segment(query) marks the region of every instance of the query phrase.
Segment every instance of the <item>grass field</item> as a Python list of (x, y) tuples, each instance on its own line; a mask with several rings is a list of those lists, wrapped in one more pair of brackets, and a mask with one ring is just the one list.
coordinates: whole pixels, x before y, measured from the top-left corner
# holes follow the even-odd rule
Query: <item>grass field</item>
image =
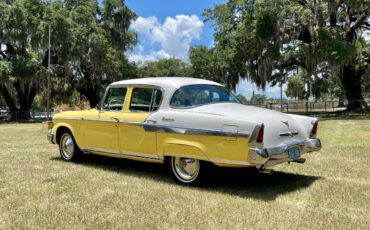
[(323, 148), (321, 152), (306, 155), (307, 160), (305, 164), (285, 164), (275, 167), (276, 172), (270, 176), (243, 169), (234, 170), (219, 169), (214, 171), (214, 175), (201, 187), (186, 187), (174, 184), (166, 169), (160, 165), (105, 158), (89, 155), (83, 163), (78, 164), (61, 161), (56, 145), (49, 144), (46, 139), (47, 130), (43, 130), (40, 124), (12, 124), (0, 125), (0, 229), (65, 229), (69, 228), (80, 229), (124, 228), (139, 229), (271, 229), (370, 229), (370, 120), (326, 120), (319, 124), (319, 135), (322, 140)]

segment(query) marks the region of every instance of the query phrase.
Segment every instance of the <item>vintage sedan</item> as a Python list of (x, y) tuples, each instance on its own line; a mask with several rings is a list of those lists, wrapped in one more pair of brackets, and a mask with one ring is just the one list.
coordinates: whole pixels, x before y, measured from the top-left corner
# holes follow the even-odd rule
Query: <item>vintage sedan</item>
[(274, 165), (285, 162), (305, 163), (302, 154), (320, 150), (321, 142), (316, 136), (318, 125), (318, 119), (314, 118), (283, 113), (242, 104), (233, 94), (230, 90), (219, 84), (211, 81), (191, 78), (163, 77), (165, 78), (146, 78), (120, 81), (113, 83), (107, 87), (105, 94), (97, 108), (85, 111), (65, 112), (57, 114), (53, 117), (53, 125), (48, 137), (51, 142), (59, 145), (61, 157), (67, 161), (79, 160), (85, 154), (93, 154), (159, 163), (166, 163), (177, 182), (184, 184), (191, 184), (199, 182), (204, 174), (205, 164), (210, 163), (224, 167), (255, 167), (262, 171), (267, 170)]

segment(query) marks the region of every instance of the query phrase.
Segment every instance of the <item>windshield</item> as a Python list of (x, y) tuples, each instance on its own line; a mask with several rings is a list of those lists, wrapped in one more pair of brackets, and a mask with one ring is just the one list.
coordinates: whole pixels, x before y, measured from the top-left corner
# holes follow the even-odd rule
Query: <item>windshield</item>
[(224, 87), (215, 85), (187, 85), (189, 86), (184, 86), (177, 90), (174, 94), (171, 100), (170, 105), (173, 107), (179, 108), (194, 107), (208, 104), (229, 102), (236, 103), (240, 103), (240, 101), (233, 95), (231, 91)]

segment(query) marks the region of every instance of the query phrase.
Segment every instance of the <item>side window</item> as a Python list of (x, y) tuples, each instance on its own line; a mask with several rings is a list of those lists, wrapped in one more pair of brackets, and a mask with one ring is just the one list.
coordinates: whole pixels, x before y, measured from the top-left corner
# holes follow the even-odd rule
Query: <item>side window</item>
[(130, 111), (136, 111), (149, 112), (157, 110), (159, 108), (162, 98), (162, 93), (160, 90), (151, 88), (134, 88), (132, 92), (132, 96), (130, 106)]
[(102, 105), (103, 110), (117, 111), (121, 111), (122, 110), (124, 101), (126, 96), (127, 90), (127, 88), (110, 88), (104, 100), (103, 107)]

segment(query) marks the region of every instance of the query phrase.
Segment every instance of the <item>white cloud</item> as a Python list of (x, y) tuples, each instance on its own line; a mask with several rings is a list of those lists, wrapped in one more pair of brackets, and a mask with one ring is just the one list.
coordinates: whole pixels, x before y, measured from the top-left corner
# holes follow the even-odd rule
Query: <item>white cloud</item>
[(195, 39), (199, 39), (203, 29), (204, 23), (195, 15), (177, 15), (175, 18), (167, 17), (162, 25), (155, 16), (145, 18), (141, 17), (138, 18), (132, 23), (131, 28), (138, 32), (140, 42), (148, 46), (154, 46), (157, 42), (160, 46), (159, 50), (150, 52), (145, 55), (141, 53), (145, 50), (142, 49), (139, 54), (134, 54), (130, 55), (130, 60), (135, 60), (141, 56), (145, 59), (152, 59), (156, 60), (162, 58), (174, 57), (182, 59), (187, 59), (189, 49), (191, 42)]
[(152, 17), (142, 18), (144, 17), (139, 17), (134, 21), (132, 22), (131, 27), (131, 28), (139, 33), (150, 37), (151, 31), (156, 27), (159, 25), (158, 19), (154, 16), (150, 16)]
[(148, 54), (144, 54), (140, 53), (136, 54), (130, 54), (129, 56), (129, 60), (138, 63), (143, 63), (149, 61), (153, 61), (161, 59), (167, 59), (171, 57), (170, 55), (165, 52), (161, 49), (161, 50), (155, 52), (153, 51)]

